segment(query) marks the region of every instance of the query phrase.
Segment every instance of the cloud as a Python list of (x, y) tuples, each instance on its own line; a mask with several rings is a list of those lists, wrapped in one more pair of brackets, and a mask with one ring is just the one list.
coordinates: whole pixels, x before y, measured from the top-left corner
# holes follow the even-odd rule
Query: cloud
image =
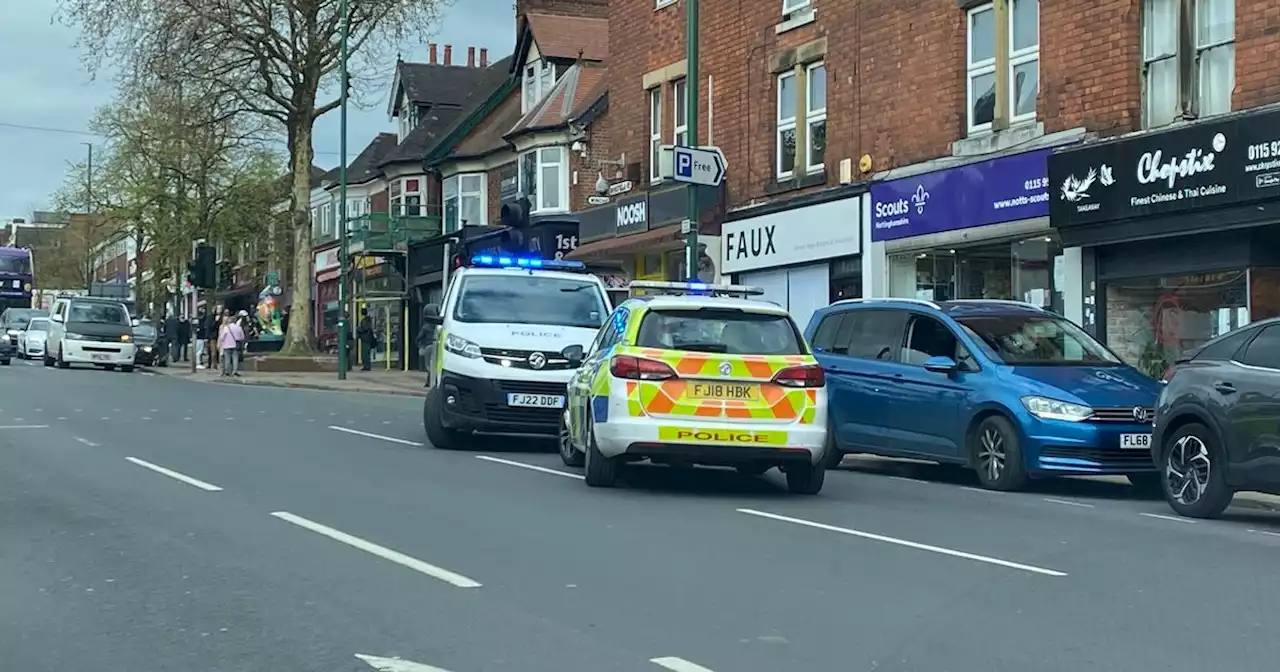
[[(103, 141), (86, 130), (96, 107), (111, 101), (115, 86), (109, 71), (91, 80), (76, 46), (76, 30), (51, 22), (59, 0), (24, 0), (20, 2), (0, 2), (0, 26), (4, 26), (5, 39), (0, 42), (0, 122), (0, 166), (0, 221), (29, 216), (32, 210), (48, 209), (49, 199), (62, 183), (69, 163), (83, 161), (88, 150), (84, 143)], [(504, 57), (513, 48), (515, 32), (511, 0), (464, 0), (454, 4), (431, 40), (454, 45), (454, 57), (465, 64), (466, 46), (488, 47), (492, 62)], [(348, 127), (348, 153), (353, 158), (377, 133), (393, 129), (384, 112), (393, 62), (386, 64), (387, 80), (374, 90), (361, 92), (366, 105), (350, 111)], [(316, 163), (331, 168), (339, 163), (339, 115), (336, 111), (317, 121), (315, 129)], [(426, 61), (427, 46), (415, 42), (403, 46), (404, 60)]]

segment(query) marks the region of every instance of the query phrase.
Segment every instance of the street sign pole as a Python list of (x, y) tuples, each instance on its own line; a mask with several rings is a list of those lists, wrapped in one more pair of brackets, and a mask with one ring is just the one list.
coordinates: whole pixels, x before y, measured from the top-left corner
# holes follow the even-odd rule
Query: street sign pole
[[(699, 143), (698, 117), (699, 109), (699, 0), (686, 0), (686, 61), (687, 65), (686, 86), (686, 100), (687, 146), (696, 147)], [(695, 182), (686, 185), (687, 203), (687, 218), (691, 224), (686, 233), (686, 279), (693, 280), (697, 278), (698, 260), (698, 242), (699, 218), (698, 186)]]
[(340, 276), (339, 281), (339, 311), (338, 334), (338, 380), (345, 380), (347, 376), (351, 317), (348, 313), (349, 245), (347, 214), (347, 149), (348, 83), (348, 48), (350, 20), (349, 11), (349, 0), (341, 0), (339, 9), (340, 13), (340, 131), (339, 205), (338, 214), (339, 223), (338, 232), (340, 238), (339, 251)]

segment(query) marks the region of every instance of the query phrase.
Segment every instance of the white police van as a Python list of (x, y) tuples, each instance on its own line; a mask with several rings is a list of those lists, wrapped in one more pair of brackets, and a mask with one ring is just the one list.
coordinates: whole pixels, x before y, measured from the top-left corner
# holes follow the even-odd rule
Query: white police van
[(432, 445), (446, 449), (463, 447), (464, 438), (477, 434), (522, 437), (556, 437), (567, 394), (567, 384), (611, 310), (607, 289), (601, 278), (589, 273), (581, 262), (498, 255), (478, 255), (468, 265), (453, 272), (441, 304), (426, 306), (424, 320), (437, 326), (429, 366), (428, 392), (424, 406), (424, 427)]

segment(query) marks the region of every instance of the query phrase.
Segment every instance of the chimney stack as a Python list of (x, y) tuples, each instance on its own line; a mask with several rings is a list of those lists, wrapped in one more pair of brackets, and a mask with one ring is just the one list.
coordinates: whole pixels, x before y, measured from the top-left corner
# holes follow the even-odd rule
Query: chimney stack
[(479, 66), (483, 68), (489, 66), (488, 57), (488, 48), (480, 48), (480, 59)]
[(438, 59), (438, 48), (436, 43), (432, 42), (433, 43), (429, 43), (429, 60), (430, 64), (436, 64)]
[(448, 66), (452, 65), (451, 58), (452, 60), (452, 45), (448, 44), (444, 45), (443, 58), (443, 65)]
[(476, 55), (474, 46), (468, 46), (468, 58), (467, 67), (471, 68), (475, 67), (475, 55)]

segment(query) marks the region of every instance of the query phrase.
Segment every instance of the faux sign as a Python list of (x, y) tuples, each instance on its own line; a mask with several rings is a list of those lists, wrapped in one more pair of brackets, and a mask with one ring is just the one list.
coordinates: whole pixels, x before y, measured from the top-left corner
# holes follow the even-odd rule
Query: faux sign
[(861, 198), (847, 198), (725, 223), (722, 228), (722, 273), (734, 273), (757, 269), (792, 265), (860, 253), (861, 229)]

